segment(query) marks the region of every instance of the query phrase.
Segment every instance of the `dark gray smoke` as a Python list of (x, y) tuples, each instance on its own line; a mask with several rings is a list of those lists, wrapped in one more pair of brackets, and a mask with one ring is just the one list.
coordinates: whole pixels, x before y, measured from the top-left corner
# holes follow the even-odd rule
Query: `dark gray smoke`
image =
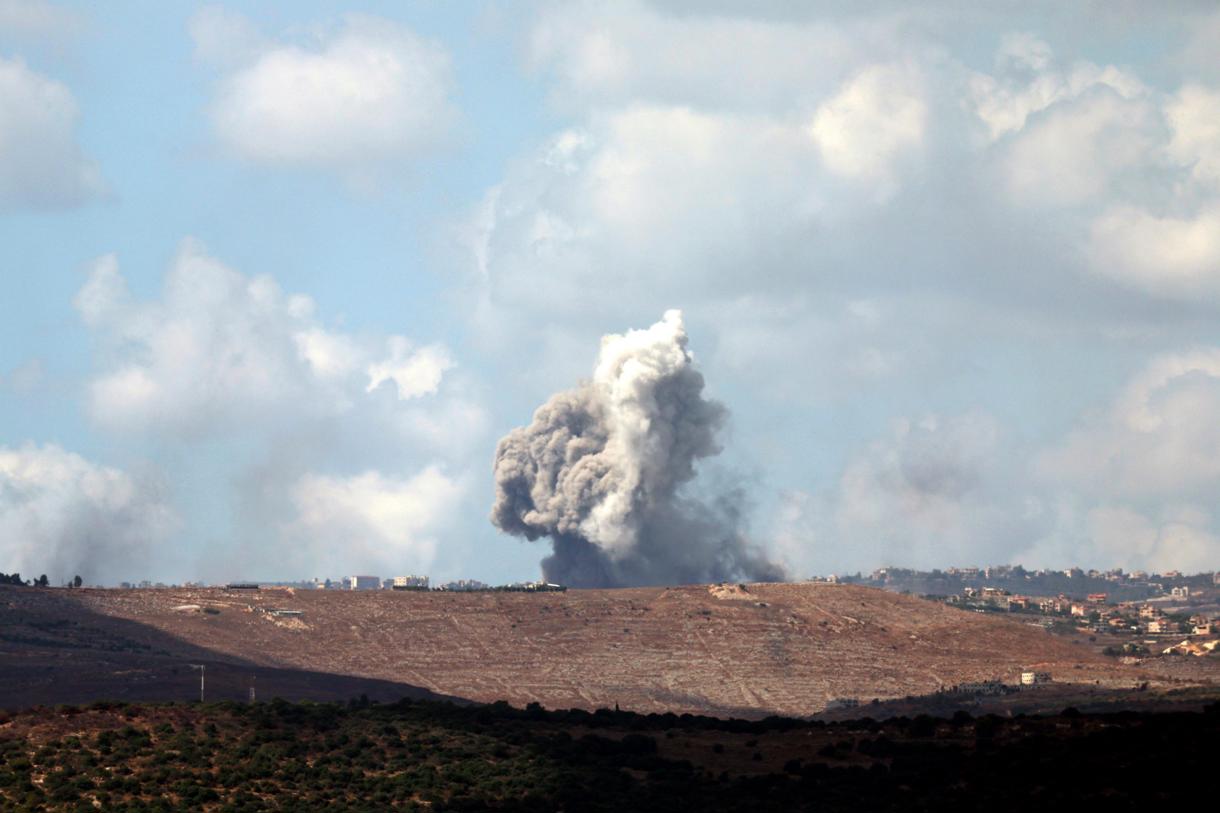
[(552, 539), (553, 553), (542, 562), (545, 579), (577, 587), (704, 583), (728, 580), (779, 580), (783, 570), (766, 560), (739, 532), (739, 500), (727, 496), (709, 501), (678, 493), (694, 477), (696, 460), (719, 453), (716, 435), (728, 414), (722, 404), (702, 398), (703, 376), (694, 368), (680, 311), (672, 310), (650, 328), (604, 337), (593, 380), (554, 396), (536, 411), (530, 425), (513, 430), (498, 443), (495, 462), (496, 498), (490, 519), (501, 530), (533, 540), (546, 536)]

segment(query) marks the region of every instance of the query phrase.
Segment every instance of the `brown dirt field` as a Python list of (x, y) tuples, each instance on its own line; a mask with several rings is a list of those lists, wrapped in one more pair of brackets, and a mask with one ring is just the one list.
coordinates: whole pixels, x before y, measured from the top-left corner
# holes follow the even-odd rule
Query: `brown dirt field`
[[(374, 680), (372, 697), (411, 686), (477, 701), (538, 702), (549, 708), (599, 707), (757, 717), (768, 714), (807, 715), (820, 711), (832, 697), (885, 698), (927, 694), (959, 682), (999, 678), (1013, 683), (1023, 667), (1050, 671), (1056, 682), (1126, 689), (1148, 680), (1155, 685), (1197, 682), (1160, 676), (1140, 666), (1123, 666), (1087, 645), (1011, 619), (968, 613), (933, 602), (862, 587), (801, 583), (748, 585), (748, 595), (704, 586), (572, 591), (546, 594), (490, 593), (292, 591), (276, 589), (242, 592), (213, 589), (113, 590), (6, 590), (0, 593), (0, 615), (40, 614), (44, 628), (25, 632), (26, 639), (66, 632), (45, 626), (56, 617), (83, 617), (93, 649), (41, 647), (0, 631), (0, 674), (8, 674), (32, 652), (58, 660), (45, 674), (59, 683), (99, 681), (106, 669), (87, 666), (110, 635), (127, 647), (148, 647), (152, 652), (113, 653), (157, 657), (183, 668), (182, 658), (210, 659), (219, 675), (229, 665), (237, 685), (251, 668), (311, 676), (314, 693), (326, 691), (325, 680)], [(189, 699), (190, 669), (166, 677), (181, 699)], [(301, 618), (276, 618), (265, 610), (301, 610)], [(276, 691), (260, 680), (260, 697)], [(334, 686), (352, 696), (355, 683)]]

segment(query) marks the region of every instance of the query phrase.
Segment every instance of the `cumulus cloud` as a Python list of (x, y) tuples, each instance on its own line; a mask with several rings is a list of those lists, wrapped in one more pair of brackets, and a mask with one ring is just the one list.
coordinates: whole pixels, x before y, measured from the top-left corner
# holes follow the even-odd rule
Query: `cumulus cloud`
[(451, 513), (458, 509), (464, 485), (432, 465), (417, 474), (403, 478), (388, 477), (374, 470), (347, 477), (304, 475), (293, 485), (291, 493), (297, 516), (286, 529), (286, 557), (329, 573), (345, 572), (356, 562), (379, 573), (393, 571), (427, 572), (435, 558), (440, 534), (452, 525)]
[(1105, 85), (1071, 101), (1059, 103), (1029, 120), (1005, 151), (1003, 171), (1009, 194), (1023, 205), (1045, 207), (1069, 207), (1113, 197), (1113, 187), (1131, 168), (1141, 168), (1155, 143), (1154, 131), (1156, 126), (1153, 108), (1142, 99), (1126, 98)]
[(1215, 291), (1220, 267), (1220, 243), (1215, 237), (1220, 200), (1215, 197), (1220, 176), (1220, 131), (1214, 123), (1220, 110), (1220, 93), (1190, 81), (1171, 94), (1156, 92), (1128, 70), (1079, 61), (1068, 67), (1059, 65), (1046, 42), (1026, 34), (1008, 38), (1001, 48), (995, 75), (974, 74), (970, 81), (970, 102), (996, 146), (999, 176), (1012, 201), (1024, 207), (1045, 209), (1067, 215), (1066, 232), (1073, 235), (1067, 250), (1085, 259), (1081, 269), (1158, 299), (1190, 300)]
[(466, 495), (461, 476), (488, 423), (476, 386), (464, 379), (444, 345), (415, 343), (401, 335), (366, 335), (336, 328), (319, 318), (317, 304), (308, 296), (286, 292), (270, 275), (248, 276), (225, 265), (195, 240), (187, 239), (170, 265), (159, 297), (145, 300), (132, 296), (114, 255), (97, 259), (74, 304), (97, 344), (97, 369), (88, 386), (88, 411), (97, 425), (128, 440), (178, 450), (167, 467), (175, 484), (201, 478), (220, 484), (211, 504), (218, 515), (210, 524), (234, 527), (223, 556), (210, 558), (204, 568), (217, 579), (289, 570), (297, 576), (318, 575), (320, 566), (342, 570), (423, 564), (433, 558), (441, 531), (458, 520), (453, 506)]
[(362, 389), (370, 392), (386, 380), (392, 380), (402, 401), (437, 392), (443, 373), (453, 366), (446, 349), (438, 344), (415, 348), (402, 336), (385, 340), (390, 356), (382, 356), (378, 341), (329, 329), (314, 316), (315, 306), (309, 296), (285, 294), (271, 276), (246, 277), (208, 254), (199, 241), (184, 241), (165, 278), (162, 299), (142, 303), (132, 300), (115, 256), (99, 258), (74, 302), (84, 322), (96, 332), (105, 350), (101, 370), (89, 387), (89, 404), (92, 417), (108, 428), (146, 432), (153, 429), (184, 437), (201, 436), (238, 426), (264, 426), (282, 422), (286, 415), (322, 417), (346, 412)]
[(994, 417), (980, 412), (954, 416), (930, 415), (918, 420), (895, 419), (887, 435), (874, 441), (847, 462), (835, 486), (822, 493), (790, 492), (782, 499), (776, 526), (777, 543), (797, 571), (818, 568), (840, 572), (884, 564), (932, 568), (955, 562), (1004, 561), (1038, 538), (1046, 521), (1043, 503), (1024, 476), (1013, 445)]
[(1084, 60), (1065, 67), (1058, 63), (1048, 43), (1027, 32), (1013, 32), (1002, 39), (995, 56), (995, 74), (974, 73), (969, 77), (967, 101), (985, 125), (991, 140), (1023, 130), (1031, 117), (1061, 102), (1069, 102), (1099, 89), (1108, 90), (1121, 99), (1137, 99), (1149, 92), (1137, 77), (1113, 65), (1101, 66)]
[(1201, 499), (1220, 488), (1220, 429), (1213, 420), (1220, 406), (1220, 349), (1204, 348), (1188, 352), (1169, 354), (1156, 358), (1130, 380), (1103, 416), (1072, 431), (1059, 448), (1047, 452), (1040, 463), (1047, 474), (1092, 493), (1137, 500), (1148, 497), (1164, 499)]
[(76, 136), (79, 113), (75, 98), (65, 85), (31, 70), (22, 60), (0, 57), (0, 165), (0, 211), (19, 209), (53, 209), (76, 206), (97, 198), (106, 191), (99, 168), (82, 151)]
[(895, 420), (888, 433), (848, 458), (834, 486), (820, 491), (790, 490), (779, 503), (773, 530), (778, 549), (797, 573), (864, 570), (881, 565), (939, 567), (952, 563), (981, 564), (1009, 562), (1055, 567), (1076, 564), (1150, 570), (1207, 570), (1220, 552), (1220, 526), (1211, 500), (1220, 484), (1220, 434), (1213, 417), (1220, 411), (1220, 349), (1201, 348), (1157, 357), (1130, 378), (1105, 410), (1083, 414), (1074, 430), (1041, 447), (1014, 442), (995, 417), (982, 413)]
[(425, 149), (436, 145), (450, 128), (456, 115), (451, 101), (452, 73), (449, 56), (441, 46), (392, 21), (350, 14), (337, 29), (321, 32), (310, 42), (264, 41), (246, 20), (236, 15), (212, 9), (203, 11), (192, 21), (191, 30), (199, 56), (229, 67), (219, 81), (211, 109), (212, 122), (221, 141), (237, 155), (249, 161), (272, 165), (325, 167), (353, 176), (365, 176), (382, 166), (409, 161)]
[(1220, 538), (1214, 533), (1215, 523), (1213, 514), (1197, 508), (1173, 506), (1158, 512), (1151, 517), (1127, 506), (1103, 505), (1089, 510), (1085, 522), (1085, 531), (1098, 561), (1119, 562), (1128, 568), (1159, 572), (1175, 569), (1187, 572), (1204, 572), (1214, 569), (1215, 558), (1220, 549)]
[(825, 202), (814, 181), (819, 164), (812, 140), (795, 121), (790, 127), (744, 116), (711, 115), (688, 108), (634, 107), (595, 117), (587, 125), (558, 133), (540, 153), (521, 163), (487, 203), (481, 232), (486, 291), (496, 304), (554, 310), (577, 297), (612, 307), (664, 295), (685, 295), (695, 283), (701, 296), (781, 283), (800, 270), (794, 264), (761, 278), (750, 263), (769, 247), (791, 249), (801, 258), (798, 236), (814, 230)]
[(422, 395), (435, 393), (445, 372), (454, 365), (446, 348), (440, 345), (430, 345), (415, 349), (406, 337), (394, 336), (388, 340), (389, 357), (370, 365), (368, 369), (369, 381), (365, 391), (371, 392), (387, 381), (393, 381), (399, 400), (408, 400)]
[(1181, 165), (1189, 168), (1195, 180), (1211, 184), (1220, 183), (1220, 91), (1196, 84), (1188, 84), (1179, 90), (1166, 106), (1166, 114), (1172, 133), (1168, 149), (1170, 156)]
[(1202, 292), (1213, 293), (1220, 287), (1220, 201), (1209, 207), (1185, 216), (1158, 215), (1136, 206), (1115, 206), (1099, 216), (1089, 228), (1088, 249), (1095, 271), (1133, 288), (1166, 298), (1193, 298)]
[(162, 498), (158, 484), (140, 480), (120, 470), (95, 463), (54, 445), (38, 446), (30, 444), (18, 448), (0, 447), (0, 559), (6, 572), (17, 570), (27, 579), (46, 573), (54, 584), (78, 574), (90, 582), (127, 578), (133, 565), (147, 561), (180, 525), (176, 514)]
[(825, 163), (834, 173), (849, 177), (888, 180), (893, 162), (904, 152), (917, 148), (922, 142), (928, 110), (920, 86), (918, 71), (910, 66), (871, 66), (851, 79), (831, 98), (822, 104), (815, 113), (810, 130)]

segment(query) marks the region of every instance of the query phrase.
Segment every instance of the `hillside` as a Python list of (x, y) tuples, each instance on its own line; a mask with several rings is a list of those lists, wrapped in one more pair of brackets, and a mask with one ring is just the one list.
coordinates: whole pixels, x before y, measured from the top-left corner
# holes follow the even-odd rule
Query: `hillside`
[(516, 710), (502, 704), (474, 707), (407, 701), (391, 704), (222, 704), (124, 705), (105, 703), (0, 716), (0, 807), (6, 810), (411, 811), (749, 811), (819, 811), (970, 809), (1027, 811), (1033, 803), (1053, 809), (1155, 810), (1193, 802), (1199, 781), (1152, 781), (1149, 777), (1206, 776), (1213, 760), (1209, 746), (1220, 732), (1220, 704), (1192, 713), (1092, 715), (1073, 710), (1041, 718), (956, 715), (947, 720), (924, 717), (827, 723), (775, 718), (754, 722), (618, 712)]
[[(820, 711), (833, 698), (881, 699), (926, 694), (960, 682), (1000, 678), (1013, 682), (1023, 667), (1049, 671), (1057, 682), (1128, 688), (1155, 677), (1098, 655), (1087, 646), (1012, 619), (967, 613), (928, 601), (862, 587), (801, 583), (739, 586), (579, 590), (559, 594), (297, 591), (273, 589), (239, 593), (213, 589), (119, 590), (10, 590), (0, 593), (0, 656), (10, 703), (140, 696), (189, 699), (195, 677), (184, 661), (212, 663), (216, 697), (244, 698), (252, 674), (264, 696), (347, 697), (361, 692), (387, 699), (410, 690), (484, 701), (538, 702), (549, 708), (599, 707), (757, 717), (771, 713), (805, 715)], [(62, 693), (44, 686), (51, 664)], [(300, 611), (297, 617), (275, 617), (273, 608)]]

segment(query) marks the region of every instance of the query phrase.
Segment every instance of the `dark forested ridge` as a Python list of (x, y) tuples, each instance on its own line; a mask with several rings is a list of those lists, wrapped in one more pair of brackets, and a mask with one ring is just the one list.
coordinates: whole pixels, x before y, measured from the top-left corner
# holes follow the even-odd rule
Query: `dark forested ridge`
[(1220, 728), (1220, 703), (1199, 712), (1084, 714), (1071, 709), (1046, 717), (923, 717), (822, 723), (783, 718), (749, 721), (682, 715), (516, 709), (503, 704), (476, 707), (408, 700), (399, 703), (293, 704), (126, 705), (108, 703), (27, 711), (0, 717), (0, 808), (31, 810), (447, 810), (741, 810), (819, 810), (1028, 809), (1030, 804), (1105, 804), (1110, 811), (1178, 800), (1195, 783), (1174, 778), (1203, 776)]

